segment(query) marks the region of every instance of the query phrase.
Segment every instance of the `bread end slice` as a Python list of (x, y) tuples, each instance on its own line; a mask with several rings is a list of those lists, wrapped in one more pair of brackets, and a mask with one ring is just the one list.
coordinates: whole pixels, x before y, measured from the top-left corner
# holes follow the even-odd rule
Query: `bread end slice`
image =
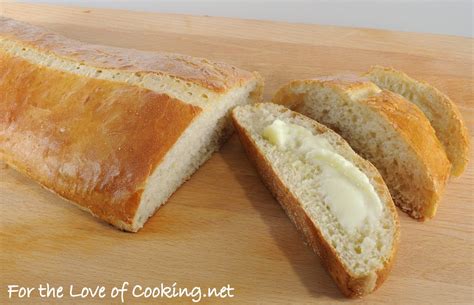
[(446, 95), (428, 83), (416, 80), (402, 72), (390, 67), (374, 66), (364, 75), (380, 87), (394, 92), (401, 95), (421, 109), (430, 122), (436, 132), (436, 135), (443, 145), (449, 159), (452, 164), (451, 174), (454, 176), (460, 176), (466, 168), (469, 158), (470, 145), (468, 131), (464, 123), (461, 115), (455, 103)]
[[(289, 217), (311, 247), (319, 256), (323, 265), (332, 277), (343, 294), (348, 297), (359, 297), (370, 293), (376, 289), (383, 283), (391, 269), (397, 249), (399, 237), (399, 227), (398, 216), (388, 190), (376, 168), (370, 163), (358, 156), (340, 136), (324, 126), (300, 114), (293, 112), (282, 106), (269, 103), (237, 107), (233, 112), (233, 121), (240, 139), (249, 159), (255, 166), (260, 175), (263, 182), (282, 206)], [(285, 158), (272, 150), (259, 133), (263, 126), (272, 122), (276, 118), (306, 127), (315, 134), (323, 134), (337, 148), (338, 152), (353, 163), (369, 177), (384, 205), (384, 218), (381, 222), (380, 230), (376, 232), (369, 232), (365, 237), (362, 231), (357, 238), (372, 237), (377, 245), (373, 253), (356, 252), (360, 249), (360, 243), (351, 236), (345, 234), (328, 210), (323, 208), (325, 203), (319, 202), (308, 202), (296, 185), (302, 185), (296, 176), (289, 174)], [(318, 206), (320, 213), (315, 213), (315, 209), (307, 208), (313, 204)], [(341, 250), (346, 247), (347, 251)]]

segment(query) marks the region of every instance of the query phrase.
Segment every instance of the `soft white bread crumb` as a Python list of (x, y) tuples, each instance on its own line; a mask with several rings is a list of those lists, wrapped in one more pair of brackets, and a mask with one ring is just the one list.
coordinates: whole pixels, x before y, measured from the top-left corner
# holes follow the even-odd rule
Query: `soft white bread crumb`
[(256, 87), (257, 82), (249, 82), (248, 84), (230, 92), (220, 99), (211, 107), (193, 122), (183, 134), (178, 141), (168, 153), (161, 164), (149, 178), (142, 198), (142, 202), (138, 211), (135, 217), (135, 224), (133, 230), (135, 231), (142, 227), (148, 218), (167, 200), (169, 196), (201, 166), (221, 145), (233, 132), (232, 124), (230, 123), (229, 112), (236, 106), (253, 102), (255, 97), (250, 96)]

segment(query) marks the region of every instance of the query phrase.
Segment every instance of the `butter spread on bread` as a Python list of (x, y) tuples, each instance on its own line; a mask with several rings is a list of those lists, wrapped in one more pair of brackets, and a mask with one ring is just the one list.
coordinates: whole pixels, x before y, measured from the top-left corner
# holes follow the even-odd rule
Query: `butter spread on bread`
[(39, 28), (0, 16), (0, 157), (17, 170), (26, 174), (42, 185), (103, 220), (121, 229), (134, 232), (140, 229), (146, 221), (197, 168), (208, 159), (232, 131), (229, 112), (234, 106), (260, 100), (262, 84), (258, 74), (245, 71), (226, 64), (183, 55), (133, 50), (88, 44), (66, 38)]
[[(353, 151), (343, 138), (328, 128), (304, 116), (279, 105), (267, 103), (235, 107), (232, 115), (239, 137), (250, 161), (254, 164), (264, 183), (282, 206), (291, 220), (303, 235), (306, 241), (321, 258), (322, 263), (343, 293), (351, 297), (360, 296), (370, 293), (382, 284), (388, 274), (393, 262), (398, 243), (399, 233), (398, 215), (388, 189), (376, 168)], [(358, 198), (348, 198), (342, 193), (348, 190), (342, 187), (351, 187)], [(331, 201), (338, 185), (342, 198), (337, 203)], [(336, 182), (328, 187), (327, 182), (332, 179)], [(344, 208), (355, 214), (346, 215)]]
[(321, 135), (313, 135), (311, 131), (301, 126), (289, 123), (276, 119), (273, 123), (263, 129), (263, 137), (281, 150), (293, 153), (297, 158), (296, 164), (305, 164), (310, 163), (315, 166), (321, 176), (321, 180), (318, 185), (324, 200), (331, 211), (346, 231), (351, 232), (361, 227), (366, 220), (369, 224), (377, 223), (382, 209), (382, 204), (373, 186), (366, 175), (352, 163), (337, 153), (329, 142)]

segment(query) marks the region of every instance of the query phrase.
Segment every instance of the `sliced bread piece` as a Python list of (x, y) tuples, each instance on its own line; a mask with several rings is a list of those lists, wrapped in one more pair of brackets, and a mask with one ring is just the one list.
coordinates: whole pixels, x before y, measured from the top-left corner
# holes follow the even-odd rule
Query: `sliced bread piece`
[(344, 294), (350, 297), (361, 296), (373, 291), (382, 284), (391, 269), (399, 238), (399, 225), (396, 210), (385, 183), (377, 170), (372, 164), (358, 156), (340, 136), (328, 128), (304, 116), (279, 105), (267, 103), (254, 105), (240, 106), (234, 109), (232, 115), (237, 132), (250, 160), (256, 167), (264, 183), (280, 203), (293, 223), (304, 236), (307, 242), (320, 257), (323, 264)]
[(406, 99), (415, 104), (420, 108), (429, 120), (435, 131), (438, 138), (444, 147), (448, 158), (452, 164), (451, 174), (455, 176), (460, 176), (465, 169), (469, 158), (469, 138), (467, 128), (463, 122), (462, 117), (457, 107), (449, 97), (434, 87), (427, 83), (415, 80), (404, 73), (388, 67), (374, 66), (364, 75), (381, 88), (389, 90), (404, 96)]
[(331, 128), (344, 137), (356, 152), (373, 163), (377, 167), (389, 188), (396, 204), (403, 210), (416, 219), (425, 220), (433, 217), (449, 176), (451, 166), (444, 150), (427, 118), (415, 105), (407, 101), (400, 95), (381, 89), (366, 79), (353, 77), (332, 77), (307, 80), (296, 80), (281, 88), (273, 98), (273, 102), (293, 105), (295, 110), (304, 114)]

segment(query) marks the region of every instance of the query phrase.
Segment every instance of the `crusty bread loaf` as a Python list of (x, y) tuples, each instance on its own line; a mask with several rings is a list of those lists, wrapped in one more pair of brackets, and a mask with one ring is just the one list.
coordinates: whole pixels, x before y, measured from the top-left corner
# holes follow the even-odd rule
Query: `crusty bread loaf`
[(389, 90), (404, 96), (407, 100), (417, 105), (429, 120), (435, 131), (438, 138), (444, 147), (448, 158), (452, 164), (452, 175), (457, 176), (461, 175), (467, 165), (469, 157), (469, 138), (467, 129), (463, 122), (462, 117), (457, 107), (448, 96), (429, 84), (424, 82), (418, 81), (412, 78), (400, 71), (390, 68), (378, 66), (374, 66), (364, 75), (381, 88)]
[(428, 120), (416, 106), (397, 94), (381, 89), (366, 79), (351, 77), (332, 77), (307, 80), (296, 80), (282, 87), (273, 98), (274, 103), (291, 105), (298, 111), (326, 125), (342, 135), (356, 152), (373, 163), (377, 167), (389, 188), (396, 204), (403, 210), (416, 219), (425, 220), (434, 216), (450, 172), (450, 164), (444, 150)]
[[(299, 231), (303, 234), (307, 242), (320, 257), (323, 264), (344, 294), (351, 297), (364, 295), (371, 292), (382, 284), (388, 273), (393, 262), (398, 243), (399, 234), (397, 213), (389, 192), (380, 175), (374, 166), (357, 155), (339, 135), (322, 125), (300, 114), (293, 112), (282, 106), (267, 103), (254, 105), (240, 106), (233, 110), (233, 120), (240, 139), (249, 158), (256, 167), (263, 181), (282, 206)], [(277, 119), (309, 129), (315, 135), (322, 135), (340, 155), (353, 164), (368, 177), (382, 203), (382, 215), (374, 226), (365, 225), (354, 232), (345, 231), (331, 211), (326, 201), (322, 196), (319, 187), (321, 176), (315, 164), (302, 164), (292, 151), (281, 151), (262, 137), (262, 130)]]
[(225, 64), (176, 54), (155, 53), (85, 44), (0, 16), (0, 155), (8, 164), (31, 177), (45, 187), (113, 225), (128, 231), (138, 231), (155, 211), (219, 146), (231, 132), (230, 111), (234, 106), (260, 100), (262, 84), (258, 74), (247, 72)]

